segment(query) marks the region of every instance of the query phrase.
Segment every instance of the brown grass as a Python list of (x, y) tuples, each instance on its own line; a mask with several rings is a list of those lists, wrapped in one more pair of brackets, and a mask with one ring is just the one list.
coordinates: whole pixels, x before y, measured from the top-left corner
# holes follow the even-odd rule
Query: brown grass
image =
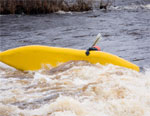
[(24, 13), (27, 14), (44, 14), (49, 13), (56, 12), (60, 10), (69, 11), (87, 11), (92, 9), (92, 0), (76, 0), (76, 2), (72, 4), (67, 3), (65, 0), (0, 0), (0, 14), (20, 14)]

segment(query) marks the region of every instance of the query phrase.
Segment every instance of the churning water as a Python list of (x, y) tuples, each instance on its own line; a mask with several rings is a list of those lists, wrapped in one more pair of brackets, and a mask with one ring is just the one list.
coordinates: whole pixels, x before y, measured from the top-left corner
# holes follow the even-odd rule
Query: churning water
[(4, 66), (4, 64), (1, 64), (0, 75), (0, 112), (1, 116), (149, 116), (150, 114), (150, 71), (146, 71), (145, 73), (140, 73), (135, 71), (120, 67), (112, 65), (103, 66), (99, 64), (93, 65), (86, 62), (80, 61), (78, 62), (70, 62), (63, 64), (56, 68), (49, 69), (32, 72), (21, 72), (17, 70)]
[(65, 12), (61, 11), (57, 13), (44, 15), (33, 15), (29, 16), (25, 15), (0, 15), (1, 21), (0, 29), (1, 33), (0, 40), (0, 50), (2, 51), (11, 48), (17, 47), (22, 45), (37, 44), (53, 46), (77, 48), (78, 49), (86, 49), (91, 46), (96, 35), (100, 32), (103, 36), (103, 40), (98, 44), (103, 51), (115, 54), (140, 66), (145, 69), (143, 72), (138, 72), (128, 69), (112, 65), (105, 66), (98, 64), (93, 65), (87, 62), (79, 61), (78, 62), (70, 61), (55, 68), (43, 69), (33, 72), (34, 71), (25, 72), (19, 71), (0, 62), (0, 116), (150, 116), (150, 40), (150, 4), (142, 5), (132, 4), (130, 5), (124, 5), (110, 8), (107, 12), (96, 10), (79, 13)]

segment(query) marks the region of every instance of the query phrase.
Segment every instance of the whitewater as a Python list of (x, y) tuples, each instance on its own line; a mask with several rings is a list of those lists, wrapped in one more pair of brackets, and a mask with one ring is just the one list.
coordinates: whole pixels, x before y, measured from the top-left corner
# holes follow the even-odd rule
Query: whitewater
[(22, 72), (17, 70), (2, 63), (0, 65), (0, 112), (1, 116), (150, 116), (150, 70), (143, 72), (138, 72), (128, 69), (122, 67), (116, 66), (110, 64), (105, 66), (98, 64), (93, 65), (87, 62), (81, 61), (71, 61), (54, 68), (46, 69), (42, 69), (38, 71), (33, 72)]

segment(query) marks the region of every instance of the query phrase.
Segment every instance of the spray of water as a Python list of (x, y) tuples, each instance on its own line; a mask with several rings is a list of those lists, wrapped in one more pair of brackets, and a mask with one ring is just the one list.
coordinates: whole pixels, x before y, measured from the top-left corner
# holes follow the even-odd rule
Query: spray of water
[(4, 64), (0, 64), (0, 114), (3, 116), (39, 116), (150, 116), (150, 71), (148, 70), (144, 72), (138, 72), (128, 69), (112, 65), (102, 66), (104, 65), (96, 64), (94, 65), (87, 62), (80, 61), (78, 62), (73, 61), (61, 65), (55, 68), (48, 69), (44, 69), (34, 72), (22, 72), (5, 66)]

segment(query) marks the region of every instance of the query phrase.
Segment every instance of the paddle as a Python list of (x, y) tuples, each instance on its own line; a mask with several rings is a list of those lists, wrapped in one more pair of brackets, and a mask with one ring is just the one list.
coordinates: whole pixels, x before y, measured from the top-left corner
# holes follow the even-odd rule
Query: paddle
[(96, 39), (93, 44), (91, 48), (90, 46), (90, 48), (86, 50), (86, 54), (87, 56), (91, 53), (88, 51), (96, 50), (96, 49), (92, 47), (95, 46), (98, 42), (99, 41), (103, 38), (102, 37), (100, 33), (96, 36)]
[(98, 42), (99, 41), (103, 38), (102, 37), (100, 33), (98, 33), (98, 36), (97, 34), (96, 39), (92, 46), (92, 47), (96, 45)]

